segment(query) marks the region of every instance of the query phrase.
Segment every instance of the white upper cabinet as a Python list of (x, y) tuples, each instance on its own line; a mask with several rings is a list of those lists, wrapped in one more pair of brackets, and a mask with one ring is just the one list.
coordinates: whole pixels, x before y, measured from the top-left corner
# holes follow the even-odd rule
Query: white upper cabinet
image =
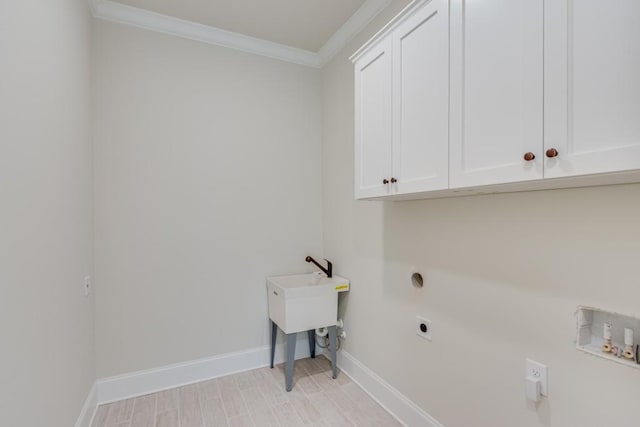
[(547, 2), (545, 12), (545, 150), (557, 150), (557, 157), (545, 159), (545, 178), (559, 177), (640, 169), (640, 0), (619, 0), (609, 3), (592, 0), (555, 0)]
[(397, 27), (392, 36), (393, 42), (393, 112), (394, 116), (393, 161), (392, 177), (395, 181), (393, 190), (401, 194), (444, 189), (448, 189), (448, 149), (449, 131), (448, 127), (449, 107), (449, 50), (448, 46), (449, 30), (448, 0), (433, 0)]
[(543, 0), (487, 0), (477, 1), (451, 0), (451, 128), (450, 163), (450, 183), (453, 188), (533, 180), (543, 177), (543, 6)]
[(415, 0), (352, 56), (355, 66), (356, 198), (385, 198), (404, 199), (640, 182), (640, 0), (620, 0), (608, 3), (594, 0)]
[(412, 13), (393, 22), (374, 43), (365, 47), (355, 55), (355, 150), (356, 198), (364, 198), (448, 189), (449, 46), (449, 10), (448, 0), (422, 1)]
[(392, 75), (391, 40), (386, 40), (369, 51), (356, 63), (355, 76), (355, 192), (356, 198), (383, 196), (390, 191), (389, 181), (391, 177), (392, 158)]

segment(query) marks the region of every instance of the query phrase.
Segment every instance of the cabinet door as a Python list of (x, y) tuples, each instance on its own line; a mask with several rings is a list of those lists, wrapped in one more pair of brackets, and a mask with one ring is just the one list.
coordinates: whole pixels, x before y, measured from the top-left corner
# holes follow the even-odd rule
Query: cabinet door
[(545, 150), (556, 149), (559, 154), (554, 158), (545, 158), (545, 177), (549, 178), (635, 169), (640, 169), (640, 24), (640, 0), (620, 0), (610, 3), (592, 0), (558, 0), (547, 2), (545, 13)]
[(355, 68), (355, 198), (382, 196), (388, 194), (391, 186), (382, 182), (391, 178), (392, 122), (392, 77), (391, 38), (382, 41), (357, 62)]
[[(543, 0), (451, 0), (451, 77), (450, 186), (454, 188), (539, 179), (543, 177)], [(536, 158), (529, 161), (524, 160), (525, 153), (532, 153)]]
[(449, 86), (449, 9), (448, 0), (432, 0), (403, 23), (393, 32), (393, 87), (394, 117), (393, 167), (392, 176), (398, 181), (394, 185), (397, 193), (410, 193), (448, 188)]

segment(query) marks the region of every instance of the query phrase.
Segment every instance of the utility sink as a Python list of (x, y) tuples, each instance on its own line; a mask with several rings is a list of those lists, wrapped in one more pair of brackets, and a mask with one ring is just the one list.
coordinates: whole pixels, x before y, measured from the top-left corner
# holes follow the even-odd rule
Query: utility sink
[(323, 327), (335, 325), (337, 320), (338, 300), (338, 293), (349, 291), (349, 280), (335, 275), (329, 279), (322, 271), (313, 273), (277, 276), (267, 278), (268, 301), (269, 317), (286, 334), (312, 330)]

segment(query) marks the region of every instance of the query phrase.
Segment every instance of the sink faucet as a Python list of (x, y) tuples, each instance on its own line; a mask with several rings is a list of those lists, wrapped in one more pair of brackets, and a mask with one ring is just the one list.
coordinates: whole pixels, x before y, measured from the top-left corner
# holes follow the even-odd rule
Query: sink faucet
[(332, 263), (329, 261), (325, 259), (326, 260), (328, 265), (326, 269), (310, 256), (307, 256), (305, 260), (307, 262), (311, 262), (314, 264), (322, 271), (326, 274), (328, 278), (332, 278)]

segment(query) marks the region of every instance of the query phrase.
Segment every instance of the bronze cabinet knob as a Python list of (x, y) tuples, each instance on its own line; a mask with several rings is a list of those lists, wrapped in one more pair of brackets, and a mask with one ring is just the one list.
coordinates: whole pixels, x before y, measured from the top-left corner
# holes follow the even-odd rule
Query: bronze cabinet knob
[(392, 177), (390, 181), (392, 183), (396, 183), (397, 181), (397, 179), (393, 177)]
[(531, 161), (535, 159), (535, 157), (534, 153), (530, 152), (528, 152), (524, 154), (524, 160), (527, 161)]
[(388, 184), (389, 182), (385, 177), (382, 182), (384, 184)]
[(546, 151), (546, 155), (548, 158), (552, 158), (557, 157), (559, 153), (558, 152), (555, 148), (551, 148)]

